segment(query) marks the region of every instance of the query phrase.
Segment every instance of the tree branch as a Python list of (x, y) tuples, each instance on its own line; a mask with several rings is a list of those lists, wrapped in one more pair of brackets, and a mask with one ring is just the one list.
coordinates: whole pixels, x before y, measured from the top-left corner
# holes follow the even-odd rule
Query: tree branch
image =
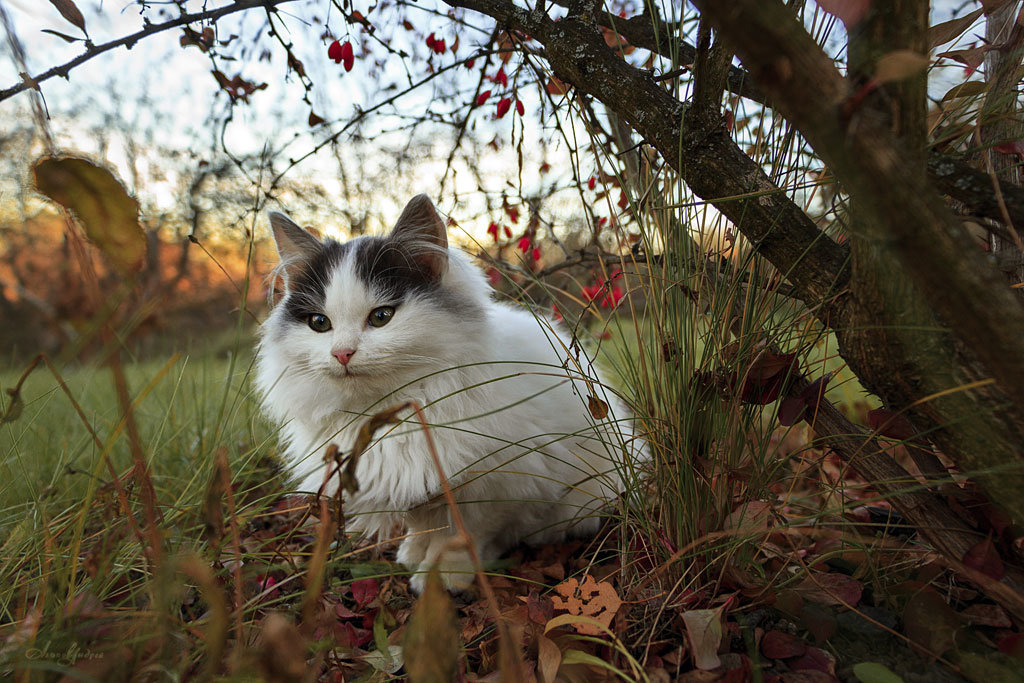
[(39, 84), (57, 75), (67, 79), (72, 69), (100, 55), (122, 46), (131, 49), (139, 40), (163, 31), (199, 21), (214, 20), (238, 12), (256, 8), (268, 9), (294, 0), (237, 0), (232, 4), (216, 9), (182, 15), (174, 19), (158, 24), (148, 24), (140, 31), (112, 41), (98, 45), (87, 44), (87, 48), (84, 53), (65, 63), (32, 77), (27, 77), (20, 83), (0, 91), (0, 102), (30, 88), (38, 89)]
[[(835, 296), (848, 278), (847, 251), (819, 230), (813, 221), (780, 190), (756, 163), (744, 154), (729, 136), (721, 120), (712, 129), (694, 128), (684, 119), (685, 106), (652, 79), (651, 75), (628, 64), (609, 49), (596, 25), (571, 17), (555, 22), (542, 12), (525, 10), (505, 0), (445, 0), (448, 5), (479, 11), (496, 19), (500, 26), (522, 31), (544, 44), (550, 65), (561, 80), (598, 99), (624, 119), (674, 167), (697, 195), (711, 202), (745, 234), (751, 242), (793, 284), (797, 296), (822, 315), (835, 308)], [(753, 194), (757, 197), (725, 201), (726, 198)]]

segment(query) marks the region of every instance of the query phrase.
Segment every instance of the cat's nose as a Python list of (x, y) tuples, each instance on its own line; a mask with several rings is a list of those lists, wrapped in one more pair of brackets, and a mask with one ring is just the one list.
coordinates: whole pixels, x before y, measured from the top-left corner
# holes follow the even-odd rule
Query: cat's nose
[(347, 348), (332, 351), (332, 355), (343, 365), (347, 365), (356, 351), (355, 349)]

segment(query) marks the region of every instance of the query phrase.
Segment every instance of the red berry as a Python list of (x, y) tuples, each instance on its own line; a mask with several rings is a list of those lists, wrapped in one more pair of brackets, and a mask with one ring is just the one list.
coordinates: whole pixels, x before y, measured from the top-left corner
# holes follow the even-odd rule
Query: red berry
[(476, 105), (479, 106), (485, 103), (489, 97), (492, 91), (488, 90), (483, 92), (478, 95), (476, 101)]
[(341, 60), (344, 65), (345, 72), (351, 71), (354, 64), (354, 54), (352, 44), (349, 42), (345, 42), (341, 47)]
[(523, 116), (525, 111), (524, 105), (521, 101), (517, 99), (515, 105), (517, 113), (521, 116)]
[(523, 236), (518, 242), (518, 247), (521, 252), (525, 254), (530, 248), (531, 244), (529, 237)]
[(472, 68), (475, 64), (475, 59), (470, 59), (465, 62), (466, 69), (467, 68)]
[(501, 118), (508, 112), (510, 108), (512, 103), (510, 98), (503, 98), (498, 104), (496, 110), (496, 117)]
[(502, 66), (492, 80), (494, 83), (499, 84), (504, 87), (507, 87), (508, 83), (507, 75), (505, 73)]
[(594, 190), (596, 186), (596, 177), (592, 176), (588, 181), (588, 187), (590, 190)]
[(498, 236), (499, 228), (498, 224), (491, 222), (487, 228), (487, 232), (492, 235), (493, 239), (496, 241), (498, 240)]
[(532, 255), (534, 261), (536, 261), (540, 260), (541, 256), (541, 251), (539, 247), (535, 247), (533, 250)]
[(426, 38), (425, 43), (431, 50), (435, 50), (435, 35), (436, 34), (432, 33)]
[(444, 39), (440, 39), (435, 41), (433, 48), (435, 52), (439, 54), (443, 54), (446, 50), (446, 44)]
[(504, 226), (504, 233), (507, 239), (512, 237), (512, 232), (510, 228), (508, 226)]
[(336, 63), (340, 63), (342, 60), (342, 47), (339, 41), (335, 40), (329, 45), (328, 52), (328, 57)]

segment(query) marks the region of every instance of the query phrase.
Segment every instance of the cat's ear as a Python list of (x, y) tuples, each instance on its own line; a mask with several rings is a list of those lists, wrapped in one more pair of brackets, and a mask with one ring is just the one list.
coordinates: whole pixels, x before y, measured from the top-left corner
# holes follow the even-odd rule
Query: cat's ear
[(447, 266), (447, 240), (445, 224), (437, 212), (430, 198), (425, 194), (420, 194), (411, 199), (404, 209), (391, 233), (390, 238), (401, 243), (404, 247), (409, 248), (417, 262), (435, 279), (440, 279)]
[(321, 244), (317, 238), (295, 223), (283, 213), (271, 212), (268, 215), (280, 260), (280, 267), (287, 287), (290, 280), (296, 276), (304, 263), (310, 259), (319, 249)]

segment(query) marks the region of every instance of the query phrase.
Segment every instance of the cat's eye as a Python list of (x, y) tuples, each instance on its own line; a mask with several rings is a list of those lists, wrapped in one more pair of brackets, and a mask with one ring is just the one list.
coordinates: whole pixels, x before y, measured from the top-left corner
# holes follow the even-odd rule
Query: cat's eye
[(322, 314), (317, 313), (309, 315), (307, 322), (309, 327), (313, 330), (320, 333), (328, 331), (332, 328), (331, 322), (329, 318)]
[(370, 326), (377, 327), (381, 327), (387, 324), (393, 317), (395, 310), (394, 306), (383, 306), (372, 310), (367, 321)]

